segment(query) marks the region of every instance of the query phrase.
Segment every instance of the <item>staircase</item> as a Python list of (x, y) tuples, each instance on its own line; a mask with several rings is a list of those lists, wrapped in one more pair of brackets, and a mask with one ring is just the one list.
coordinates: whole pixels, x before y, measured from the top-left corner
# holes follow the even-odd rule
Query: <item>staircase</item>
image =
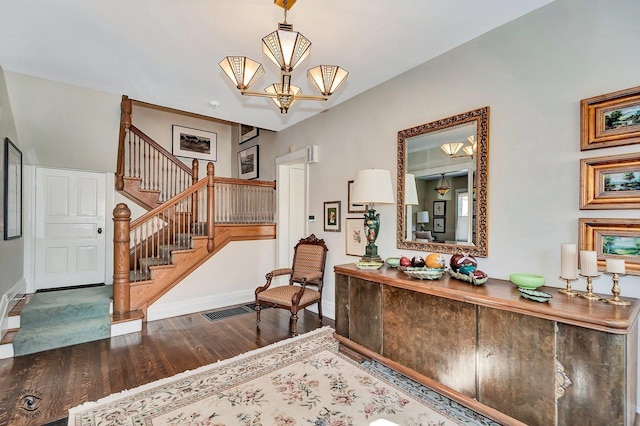
[(198, 160), (193, 161), (190, 169), (131, 123), (132, 101), (123, 95), (116, 181), (116, 190), (149, 211), (134, 221), (126, 204), (119, 204), (114, 211), (114, 320), (135, 313), (145, 315), (148, 307), (208, 259), (232, 241), (267, 239), (275, 239), (275, 183), (216, 177), (212, 162), (207, 165), (206, 177), (199, 180)]

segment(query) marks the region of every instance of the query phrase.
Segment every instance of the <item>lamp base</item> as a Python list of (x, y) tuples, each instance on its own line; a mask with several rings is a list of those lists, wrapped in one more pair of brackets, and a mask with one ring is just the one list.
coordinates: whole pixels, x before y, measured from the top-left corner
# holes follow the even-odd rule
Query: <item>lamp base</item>
[(361, 258), (362, 263), (363, 262), (381, 262), (383, 261), (381, 257), (378, 255), (372, 256), (366, 255)]

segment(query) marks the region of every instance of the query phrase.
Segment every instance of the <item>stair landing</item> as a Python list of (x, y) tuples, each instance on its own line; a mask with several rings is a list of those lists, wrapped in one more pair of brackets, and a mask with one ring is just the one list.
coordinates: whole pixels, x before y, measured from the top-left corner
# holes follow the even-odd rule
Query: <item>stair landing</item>
[[(14, 358), (13, 341), (20, 327), (20, 318), (22, 311), (26, 305), (33, 298), (34, 294), (27, 294), (25, 295), (19, 295), (14, 299), (10, 303), (11, 308), (8, 315), (8, 330), (0, 341), (0, 359)], [(112, 313), (112, 303), (110, 309), (110, 317), (111, 321), (110, 332), (110, 337), (118, 336), (131, 333), (140, 332), (142, 329), (142, 322), (145, 314), (141, 311), (132, 311), (123, 315), (117, 315)]]

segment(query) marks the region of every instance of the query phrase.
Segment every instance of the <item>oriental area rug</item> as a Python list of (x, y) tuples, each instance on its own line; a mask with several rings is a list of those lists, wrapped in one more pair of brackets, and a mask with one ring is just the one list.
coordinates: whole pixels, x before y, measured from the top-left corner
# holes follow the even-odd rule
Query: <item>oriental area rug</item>
[(333, 337), (333, 329), (326, 327), (222, 361), (139, 387), (73, 408), (69, 412), (69, 425), (230, 425), (280, 425), (284, 426), (307, 425), (359, 426), (364, 425), (413, 425), (436, 426), (461, 425), (498, 425), (491, 421), (394, 372), (386, 371), (384, 366), (358, 363), (338, 352), (339, 344)]

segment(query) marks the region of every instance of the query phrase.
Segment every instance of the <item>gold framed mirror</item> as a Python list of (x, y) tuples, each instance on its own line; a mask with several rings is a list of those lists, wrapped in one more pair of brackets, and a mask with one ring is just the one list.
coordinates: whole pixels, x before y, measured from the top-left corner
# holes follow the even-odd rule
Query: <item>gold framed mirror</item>
[[(397, 139), (397, 248), (450, 254), (465, 252), (478, 257), (488, 257), (487, 203), (488, 191), (489, 106), (399, 131)], [(406, 184), (412, 185), (415, 180), (416, 192), (411, 188), (407, 191)]]

